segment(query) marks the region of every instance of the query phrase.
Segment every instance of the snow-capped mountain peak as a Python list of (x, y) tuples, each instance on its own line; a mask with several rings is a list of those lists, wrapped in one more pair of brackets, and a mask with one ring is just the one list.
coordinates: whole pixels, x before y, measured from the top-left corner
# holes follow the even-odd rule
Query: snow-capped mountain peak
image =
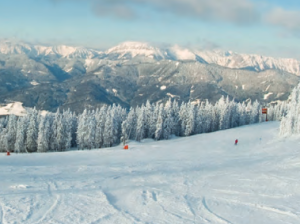
[(289, 72), (293, 74), (300, 75), (300, 62), (295, 59), (285, 58), (276, 58), (259, 55), (251, 54), (240, 54), (235, 52), (229, 51), (224, 51), (217, 50), (213, 51), (196, 51), (195, 53), (202, 58), (207, 62), (211, 64), (216, 64), (224, 67), (241, 69), (239, 68), (251, 68), (257, 71), (260, 71), (270, 69), (276, 69)]
[(102, 52), (82, 47), (76, 47), (63, 45), (53, 46), (35, 45), (29, 44), (22, 42), (16, 42), (7, 40), (3, 40), (1, 41), (0, 42), (0, 53), (3, 54), (23, 54), (33, 56), (49, 56), (51, 55), (66, 58), (81, 58), (86, 59), (95, 57), (102, 53)]
[(31, 45), (21, 42), (16, 42), (8, 40), (1, 40), (0, 43), (0, 53), (5, 54), (20, 54), (25, 53), (27, 54), (33, 51), (33, 49)]
[(214, 50), (210, 51), (204, 50), (200, 51), (181, 47), (177, 45), (169, 47), (160, 47), (154, 46), (146, 42), (136, 42), (132, 41), (124, 42), (107, 50), (106, 52), (102, 52), (92, 49), (63, 45), (54, 46), (34, 45), (23, 42), (10, 40), (0, 40), (0, 54), (22, 54), (34, 57), (49, 57), (66, 58), (89, 59), (98, 58), (96, 59), (119, 60), (129, 60), (137, 57), (143, 60), (146, 58), (157, 60), (170, 60), (179, 61), (189, 60), (198, 61), (202, 63), (215, 64), (228, 68), (239, 69), (248, 69), (257, 71), (261, 71), (269, 69), (275, 69), (288, 72), (300, 76), (300, 61), (295, 59), (270, 57), (252, 54), (242, 54), (230, 51)]
[(116, 55), (118, 59), (126, 59), (133, 58), (137, 56), (143, 56), (151, 58), (160, 59), (162, 59), (166, 58), (166, 52), (165, 52), (159, 48), (151, 46), (150, 44), (143, 42), (135, 42), (129, 41), (131, 42), (124, 42), (116, 46), (111, 48), (105, 52), (108, 55)]

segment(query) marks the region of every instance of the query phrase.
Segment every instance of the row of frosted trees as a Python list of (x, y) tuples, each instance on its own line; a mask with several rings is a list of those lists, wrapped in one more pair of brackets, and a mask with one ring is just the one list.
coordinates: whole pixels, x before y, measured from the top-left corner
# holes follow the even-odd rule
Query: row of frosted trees
[[(125, 144), (128, 139), (139, 141), (146, 138), (150, 138), (158, 140), (169, 139), (172, 135), (181, 136), (188, 136), (196, 134), (205, 133), (232, 128), (244, 125), (257, 123), (263, 121), (264, 117), (261, 113), (261, 106), (257, 101), (245, 103), (237, 103), (226, 98), (222, 97), (214, 106), (207, 101), (199, 105), (195, 105), (189, 102), (180, 105), (175, 101), (170, 100), (164, 104), (151, 104), (148, 102), (140, 107), (132, 108), (128, 111), (122, 107), (114, 105), (110, 106), (104, 106), (100, 109), (90, 111), (86, 110), (81, 115), (76, 115), (70, 111), (59, 112), (42, 115), (35, 109), (29, 111), (27, 115), (22, 117), (11, 115), (8, 117), (0, 119), (0, 151), (12, 151), (21, 153), (28, 152), (64, 151), (71, 148), (86, 149), (110, 147), (121, 142)], [(285, 114), (286, 108), (285, 104), (281, 104), (274, 107), (269, 107), (269, 120), (278, 120)]]

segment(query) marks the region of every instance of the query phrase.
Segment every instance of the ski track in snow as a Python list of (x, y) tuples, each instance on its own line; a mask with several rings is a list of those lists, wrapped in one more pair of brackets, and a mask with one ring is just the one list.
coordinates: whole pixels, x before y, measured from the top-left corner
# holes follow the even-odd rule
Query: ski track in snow
[[(169, 223), (200, 224), (254, 224), (258, 223), (273, 224), (300, 224), (300, 214), (299, 169), (300, 159), (298, 151), (300, 139), (277, 139), (278, 122), (266, 123), (195, 136), (155, 142), (147, 139), (141, 143), (129, 142), (130, 148), (127, 152), (119, 146), (108, 149), (41, 154), (0, 156), (0, 178), (1, 182), (0, 195), (0, 224), (18, 223), (27, 224), (62, 223), (67, 224), (106, 224), (114, 223), (131, 224), (154, 223), (165, 224)], [(233, 142), (236, 138), (240, 139), (238, 145), (234, 147)]]
[(253, 207), (257, 209), (260, 209), (268, 211), (279, 214), (281, 215), (288, 216), (299, 219), (300, 221), (300, 217), (297, 215), (289, 211), (285, 211), (280, 209), (275, 208), (264, 205), (248, 203), (235, 200), (229, 200), (227, 199), (221, 198), (218, 200), (223, 200), (227, 202), (236, 203), (236, 204), (245, 205), (249, 207)]
[(124, 211), (116, 205), (116, 200), (113, 195), (107, 192), (102, 191), (104, 192), (102, 193), (105, 195), (106, 199), (109, 204), (110, 205), (118, 212), (120, 213), (127, 219), (132, 223), (142, 223), (139, 219), (135, 217), (127, 211)]
[(232, 223), (218, 215), (209, 208), (206, 202), (206, 200), (204, 196), (202, 202), (202, 203), (204, 207), (208, 212), (209, 213), (211, 214), (213, 220), (212, 221), (212, 222), (217, 223), (219, 223), (232, 224)]
[[(48, 194), (50, 198), (50, 199), (54, 201), (51, 206), (51, 203), (49, 207), (45, 209), (47, 210), (42, 212), (43, 214), (41, 218), (38, 221), (34, 222), (34, 224), (45, 223), (44, 221), (49, 215), (49, 214), (53, 213), (58, 206), (60, 205), (61, 201), (61, 196), (57, 194), (53, 195), (53, 191), (57, 191), (57, 186), (55, 182), (53, 181), (49, 181), (51, 182), (47, 182), (47, 188)], [(49, 219), (50, 221), (51, 219), (51, 215)]]

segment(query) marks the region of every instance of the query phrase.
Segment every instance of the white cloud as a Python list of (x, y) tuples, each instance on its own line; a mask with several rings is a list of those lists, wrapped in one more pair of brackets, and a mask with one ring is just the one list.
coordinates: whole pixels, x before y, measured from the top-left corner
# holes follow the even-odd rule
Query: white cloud
[(278, 26), (294, 31), (300, 31), (300, 11), (290, 11), (280, 8), (275, 8), (272, 10), (266, 15), (265, 20), (268, 23), (272, 25)]
[(139, 9), (144, 6), (146, 6), (162, 13), (166, 12), (181, 16), (190, 17), (195, 17), (202, 20), (215, 21), (223, 21), (238, 24), (249, 24), (254, 23), (260, 20), (260, 14), (255, 7), (255, 5), (249, 0), (91, 0), (93, 11), (99, 16), (105, 16), (110, 15), (122, 18), (132, 18), (139, 15)]
[(274, 4), (269, 3), (264, 1), (260, 2), (251, 0), (50, 0), (55, 2), (64, 1), (85, 1), (91, 3), (92, 11), (98, 16), (107, 16), (116, 17), (122, 19), (139, 19), (145, 12), (145, 8), (151, 9), (161, 14), (169, 13), (179, 17), (191, 17), (199, 20), (206, 21), (224, 22), (237, 25), (262, 24), (270, 27), (270, 25), (284, 28), (285, 31), (289, 31), (292, 35), (300, 33), (300, 10), (288, 10), (278, 7)]

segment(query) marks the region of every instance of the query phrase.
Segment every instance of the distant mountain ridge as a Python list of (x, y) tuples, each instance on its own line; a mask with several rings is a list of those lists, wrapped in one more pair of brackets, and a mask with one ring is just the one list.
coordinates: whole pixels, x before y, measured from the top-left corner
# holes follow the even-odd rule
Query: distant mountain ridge
[(213, 64), (229, 68), (240, 69), (251, 69), (255, 71), (262, 71), (270, 69), (275, 69), (288, 72), (300, 76), (300, 61), (290, 58), (277, 58), (252, 54), (240, 54), (235, 52), (215, 50), (207, 51), (192, 50), (175, 45), (170, 47), (156, 47), (144, 42), (125, 42), (104, 51), (82, 47), (76, 47), (63, 45), (53, 46), (49, 46), (35, 45), (22, 42), (14, 42), (7, 40), (2, 40), (0, 43), (0, 54), (23, 54), (34, 57), (41, 57), (54, 56), (63, 58), (88, 59), (129, 60), (138, 57), (144, 57), (156, 60), (191, 61), (198, 61), (202, 63)]
[(158, 47), (142, 42), (124, 42), (105, 51), (101, 51), (82, 47), (33, 45), (21, 42), (5, 41), (0, 41), (0, 103), (21, 102), (26, 107), (35, 107), (40, 110), (54, 111), (58, 108), (82, 112), (83, 108), (93, 109), (103, 105), (119, 104), (125, 107), (141, 105), (148, 100), (152, 103), (159, 102), (166, 102), (170, 97), (180, 102), (188, 102), (198, 103), (208, 100), (214, 103), (223, 95), (233, 98), (237, 101), (258, 100), (263, 103), (282, 101), (287, 99), (291, 91), (300, 81), (298, 60), (278, 59), (254, 55), (244, 55), (231, 52), (211, 51), (193, 51), (176, 45), (169, 47)]

